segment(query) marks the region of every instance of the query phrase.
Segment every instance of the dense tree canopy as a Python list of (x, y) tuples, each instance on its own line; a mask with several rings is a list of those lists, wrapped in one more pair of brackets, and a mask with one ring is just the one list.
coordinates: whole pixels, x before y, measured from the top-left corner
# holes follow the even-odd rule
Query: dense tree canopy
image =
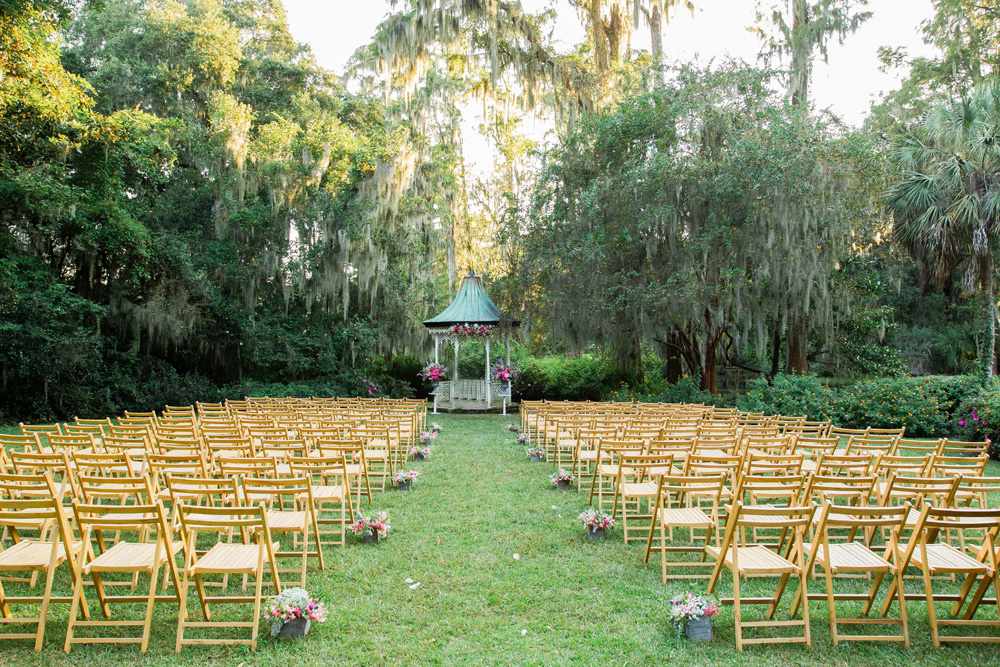
[[(788, 0), (761, 4), (755, 29), (762, 38), (763, 69), (740, 63), (674, 64), (666, 28), (674, 13), (698, 6), (689, 0), (570, 0), (574, 12), (527, 12), (517, 0), (400, 0), (344, 73), (326, 71), (290, 33), (281, 0), (0, 0), (0, 416), (64, 417), (266, 390), (349, 395), (374, 378), (385, 392), (412, 393), (412, 367), (427, 346), (419, 321), (446, 302), (466, 267), (484, 272), (497, 302), (523, 320), (525, 354), (596, 352), (608, 361), (612, 377), (636, 386), (693, 374), (707, 391), (727, 390), (725, 368), (772, 378), (782, 370), (842, 374), (962, 372), (978, 357), (986, 371), (995, 365), (997, 176), (995, 163), (997, 12), (970, 0), (937, 0), (923, 35), (938, 55), (914, 60), (890, 44), (881, 52), (885, 67), (910, 68), (902, 85), (875, 107), (865, 128), (849, 128), (810, 102), (813, 60), (827, 58), (832, 41), (845, 42), (870, 15), (865, 0)], [(468, 169), (464, 144), (476, 130), (496, 152), (482, 175)], [(584, 41), (567, 50), (552, 40), (553, 25), (576, 20)], [(553, 130), (545, 148), (526, 130), (528, 114)], [(633, 47), (634, 33), (649, 29), (650, 53)]]

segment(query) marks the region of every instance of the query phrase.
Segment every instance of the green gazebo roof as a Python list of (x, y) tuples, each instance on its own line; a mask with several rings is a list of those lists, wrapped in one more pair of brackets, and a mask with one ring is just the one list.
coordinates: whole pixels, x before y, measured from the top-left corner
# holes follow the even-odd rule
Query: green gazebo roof
[(457, 294), (449, 306), (437, 316), (423, 321), (424, 325), (429, 328), (447, 327), (462, 324), (478, 324), (491, 325), (508, 324), (512, 326), (518, 326), (520, 321), (512, 321), (496, 306), (487, 293), (480, 278), (471, 269), (469, 274), (465, 277)]

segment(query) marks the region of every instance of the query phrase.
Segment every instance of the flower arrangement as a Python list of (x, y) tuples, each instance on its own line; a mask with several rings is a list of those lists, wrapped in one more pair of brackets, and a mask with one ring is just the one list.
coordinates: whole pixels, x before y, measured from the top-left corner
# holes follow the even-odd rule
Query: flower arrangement
[(523, 433), (518, 435), (517, 439), (517, 443), (520, 444), (527, 444), (529, 441), (529, 436)]
[(672, 624), (679, 630), (684, 630), (690, 621), (706, 617), (713, 617), (718, 615), (719, 611), (718, 602), (714, 597), (698, 595), (691, 592), (687, 592), (668, 601), (668, 616)]
[(544, 448), (536, 446), (526, 449), (526, 453), (530, 458), (542, 460), (544, 459), (546, 452)]
[(502, 359), (498, 358), (496, 363), (491, 370), (493, 379), (504, 382), (509, 382), (516, 378), (520, 371), (513, 365), (508, 365), (504, 364)]
[(280, 594), (270, 597), (264, 608), (262, 614), (264, 620), (272, 622), (271, 635), (276, 637), (284, 624), (301, 618), (309, 622), (323, 623), (327, 620), (326, 613), (323, 603), (317, 598), (311, 598), (307, 591), (299, 587), (287, 587)]
[(520, 427), (517, 425), (513, 423), (509, 423), (506, 427), (508, 431), (515, 433), (520, 433)]
[(431, 430), (423, 432), (419, 435), (419, 439), (422, 444), (426, 444), (431, 443), (437, 438), (439, 432)]
[(441, 364), (433, 362), (428, 362), (418, 375), (418, 377), (422, 377), (432, 382), (438, 382), (447, 378), (447, 368)]
[(443, 430), (443, 426), (440, 424), (435, 422), (431, 422), (429, 426), (430, 431), (434, 433), (439, 433)]
[(492, 334), (494, 327), (487, 325), (476, 324), (472, 325), (467, 323), (463, 325), (456, 325), (451, 328), (450, 332), (457, 335), (468, 336), (488, 336)]
[(550, 479), (554, 485), (561, 487), (572, 483), (575, 479), (574, 474), (570, 471), (560, 468), (559, 470), (551, 475)]
[(394, 482), (398, 484), (400, 483), (409, 484), (419, 476), (419, 471), (413, 470), (407, 471), (399, 471), (395, 473), (392, 478)]
[(604, 511), (599, 509), (589, 508), (580, 513), (577, 518), (579, 522), (590, 529), (597, 529), (602, 530), (614, 527), (615, 522), (611, 515)]
[(354, 535), (367, 536), (377, 535), (379, 539), (385, 537), (391, 528), (388, 513), (384, 511), (371, 511), (367, 514), (363, 510), (356, 513), (354, 522), (350, 524), (349, 529)]
[(416, 460), (421, 460), (430, 456), (431, 450), (432, 449), (428, 446), (422, 448), (418, 447), (414, 447), (410, 448), (408, 452), (409, 456)]

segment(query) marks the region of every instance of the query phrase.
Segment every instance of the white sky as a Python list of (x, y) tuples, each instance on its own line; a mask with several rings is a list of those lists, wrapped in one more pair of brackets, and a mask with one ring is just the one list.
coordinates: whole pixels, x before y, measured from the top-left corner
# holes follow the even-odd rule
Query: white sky
[[(818, 107), (829, 108), (848, 123), (860, 124), (871, 104), (898, 84), (899, 72), (883, 73), (878, 70), (877, 50), (881, 46), (904, 47), (912, 55), (926, 55), (932, 51), (920, 40), (919, 24), (932, 14), (931, 0), (870, 0), (869, 7), (874, 16), (842, 45), (833, 44), (829, 50), (829, 64), (816, 62), (811, 93)], [(702, 62), (727, 55), (754, 63), (761, 48), (761, 41), (746, 29), (755, 23), (756, 0), (694, 0), (696, 10), (693, 17), (686, 11), (674, 14), (664, 32), (664, 49), (669, 60), (688, 61), (697, 56)], [(320, 65), (341, 74), (355, 49), (370, 41), (376, 27), (390, 11), (388, 0), (284, 0), (292, 33), (298, 41), (310, 44)], [(552, 34), (565, 50), (583, 39), (582, 26), (576, 14), (563, 0), (521, 0), (527, 11), (537, 11), (555, 2), (558, 14)], [(490, 169), (491, 151), (474, 130), (480, 115), (470, 106), (465, 123), (466, 156), (479, 170)], [(649, 48), (649, 29), (642, 25), (633, 37), (633, 48)]]

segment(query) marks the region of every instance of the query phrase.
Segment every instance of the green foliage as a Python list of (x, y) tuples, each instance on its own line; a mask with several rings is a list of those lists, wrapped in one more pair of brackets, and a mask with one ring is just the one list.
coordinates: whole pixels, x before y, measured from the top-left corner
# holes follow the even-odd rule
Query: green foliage
[(555, 356), (533, 359), (522, 366), (520, 374), (513, 383), (513, 400), (601, 400), (611, 382), (612, 369), (606, 358), (591, 354), (585, 354), (575, 358)]
[(762, 377), (749, 382), (747, 393), (738, 398), (737, 405), (741, 410), (752, 412), (762, 412), (767, 415), (779, 414), (793, 416), (808, 415), (810, 419), (821, 420), (830, 419), (835, 416), (836, 392), (829, 387), (820, 383), (819, 379), (811, 375), (789, 375), (779, 374), (769, 382)]
[(709, 405), (724, 405), (723, 397), (701, 390), (696, 379), (692, 377), (683, 377), (675, 383), (665, 383), (659, 392), (634, 390), (625, 385), (605, 395), (604, 400), (632, 402), (675, 403), (699, 403)]
[(863, 380), (843, 388), (838, 396), (833, 414), (835, 421), (844, 426), (855, 428), (867, 426), (882, 428), (892, 428), (905, 427), (907, 435), (914, 437), (933, 437), (949, 431), (950, 422), (949, 413), (955, 405), (939, 382), (916, 378), (885, 379)]
[(1000, 457), (1000, 449), (997, 445), (1000, 441), (1000, 385), (995, 381), (984, 387), (977, 385), (961, 399), (952, 417), (952, 432), (955, 439), (968, 442), (979, 442), (987, 440), (994, 444), (990, 448), (990, 455), (995, 459)]

